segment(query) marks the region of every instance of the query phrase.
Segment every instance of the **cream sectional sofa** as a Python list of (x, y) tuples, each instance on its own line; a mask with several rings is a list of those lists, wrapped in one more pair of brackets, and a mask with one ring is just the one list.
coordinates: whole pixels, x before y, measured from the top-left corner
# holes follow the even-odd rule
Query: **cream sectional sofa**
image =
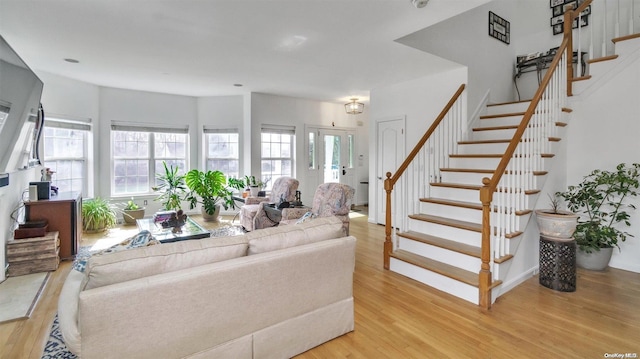
[(356, 238), (342, 236), (342, 221), (331, 216), (296, 225), (271, 228), (252, 232), (245, 235), (168, 243), (91, 257), (84, 273), (72, 270), (65, 282), (59, 299), (58, 312), (62, 335), (69, 349), (82, 358), (288, 358), (355, 329), (352, 289)]

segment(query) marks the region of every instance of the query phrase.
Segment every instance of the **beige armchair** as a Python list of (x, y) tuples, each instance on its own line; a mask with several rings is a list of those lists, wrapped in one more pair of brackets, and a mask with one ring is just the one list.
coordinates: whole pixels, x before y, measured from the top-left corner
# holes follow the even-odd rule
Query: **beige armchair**
[(355, 189), (347, 185), (336, 183), (326, 183), (319, 185), (315, 192), (311, 210), (305, 219), (301, 219), (309, 209), (293, 208), (287, 208), (283, 209), (280, 224), (288, 224), (295, 223), (301, 220), (311, 219), (317, 217), (322, 217), (335, 216), (342, 220), (343, 224), (343, 228), (345, 235), (349, 235), (349, 214), (355, 193)]
[(285, 201), (292, 202), (295, 198), (295, 194), (299, 185), (299, 180), (289, 177), (279, 177), (274, 183), (269, 197), (261, 198), (247, 198), (245, 204), (240, 210), (240, 224), (248, 231), (275, 226), (278, 225), (269, 219), (263, 209), (263, 205), (270, 203), (279, 203), (281, 198)]

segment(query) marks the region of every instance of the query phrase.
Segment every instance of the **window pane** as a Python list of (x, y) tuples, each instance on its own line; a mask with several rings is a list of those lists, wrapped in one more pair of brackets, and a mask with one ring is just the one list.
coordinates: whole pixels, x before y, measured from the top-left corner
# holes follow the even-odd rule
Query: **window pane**
[(315, 133), (313, 132), (309, 132), (308, 135), (309, 148), (308, 159), (308, 168), (311, 169), (315, 169), (316, 165), (316, 161), (315, 156), (316, 156), (315, 137)]
[(218, 170), (223, 172), (228, 177), (239, 177), (239, 133), (224, 133), (207, 133), (205, 136), (205, 143), (206, 147), (205, 152), (207, 157), (206, 160), (206, 170)]
[[(87, 139), (90, 131), (82, 130), (52, 127), (45, 122), (45, 127), (43, 132), (44, 146), (44, 167), (50, 168), (54, 173), (51, 178), (52, 185), (58, 187), (59, 191), (64, 192), (70, 191), (79, 192), (85, 195), (87, 194), (84, 188), (85, 178), (88, 171), (86, 167), (88, 157), (87, 152)], [(56, 120), (52, 118), (50, 124), (55, 124)]]

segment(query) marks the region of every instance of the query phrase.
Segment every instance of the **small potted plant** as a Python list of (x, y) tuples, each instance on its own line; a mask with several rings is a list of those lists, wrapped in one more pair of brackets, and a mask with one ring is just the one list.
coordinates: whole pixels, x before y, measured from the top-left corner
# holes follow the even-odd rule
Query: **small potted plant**
[(249, 188), (251, 197), (256, 197), (258, 196), (258, 192), (264, 187), (264, 183), (256, 178), (256, 177), (252, 175), (250, 176), (245, 176), (245, 178), (246, 186)]
[(151, 188), (155, 191), (160, 193), (154, 200), (163, 202), (162, 203), (164, 210), (169, 211), (176, 211), (182, 209), (181, 206), (187, 192), (187, 188), (185, 182), (185, 176), (178, 174), (178, 167), (168, 166), (164, 160), (163, 162), (164, 170), (164, 174), (157, 174), (157, 185)]
[(220, 170), (204, 172), (196, 169), (193, 169), (186, 173), (185, 180), (187, 185), (190, 190), (185, 199), (190, 202), (190, 208), (194, 209), (198, 202), (202, 204), (202, 216), (205, 221), (217, 221), (220, 211), (221, 205), (226, 209), (231, 208), (235, 208), (235, 202), (232, 197), (232, 192), (227, 186), (226, 176)]
[(98, 197), (84, 200), (83, 199), (81, 208), (83, 231), (89, 233), (95, 233), (104, 231), (116, 225), (117, 220), (114, 208), (109, 201)]
[(574, 232), (576, 231), (578, 216), (572, 212), (559, 209), (559, 201), (560, 193), (556, 193), (555, 196), (549, 195), (551, 207), (550, 209), (541, 209), (535, 211), (537, 224), (541, 235), (549, 237), (553, 237), (561, 239), (571, 239)]
[(613, 247), (619, 247), (618, 242), (634, 236), (619, 227), (629, 227), (631, 215), (628, 211), (636, 208), (629, 200), (639, 195), (640, 183), (640, 164), (635, 163), (630, 166), (621, 163), (612, 171), (595, 170), (583, 178), (582, 182), (574, 186), (569, 186), (567, 191), (558, 194), (565, 200), (569, 209), (580, 215), (574, 236), (579, 247), (576, 256), (576, 263), (583, 268), (597, 270), (602, 270), (607, 267), (612, 254)]
[(136, 220), (144, 218), (145, 212), (145, 208), (137, 205), (134, 201), (132, 197), (125, 205), (122, 211), (124, 223), (127, 224), (136, 224)]

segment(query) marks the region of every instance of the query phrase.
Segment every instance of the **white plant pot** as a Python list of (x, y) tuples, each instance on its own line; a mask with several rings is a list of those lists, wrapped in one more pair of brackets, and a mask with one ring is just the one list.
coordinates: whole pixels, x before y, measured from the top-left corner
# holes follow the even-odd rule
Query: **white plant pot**
[(608, 247), (606, 248), (602, 248), (598, 251), (594, 250), (590, 253), (585, 252), (579, 248), (576, 253), (576, 263), (578, 267), (586, 269), (591, 270), (601, 271), (606, 269), (608, 265), (612, 255), (613, 247)]
[(551, 210), (536, 210), (535, 212), (539, 230), (542, 235), (560, 238), (571, 238), (576, 229), (578, 217), (579, 216), (571, 212), (559, 210), (559, 214), (551, 213), (547, 213)]
[(253, 197), (258, 197), (258, 192), (260, 191), (260, 187), (256, 187), (258, 186), (254, 187), (250, 187), (250, 196)]
[(201, 207), (201, 214), (204, 222), (217, 222), (221, 209), (221, 205), (216, 205), (214, 213), (210, 215), (206, 212), (204, 207), (205, 206)]

